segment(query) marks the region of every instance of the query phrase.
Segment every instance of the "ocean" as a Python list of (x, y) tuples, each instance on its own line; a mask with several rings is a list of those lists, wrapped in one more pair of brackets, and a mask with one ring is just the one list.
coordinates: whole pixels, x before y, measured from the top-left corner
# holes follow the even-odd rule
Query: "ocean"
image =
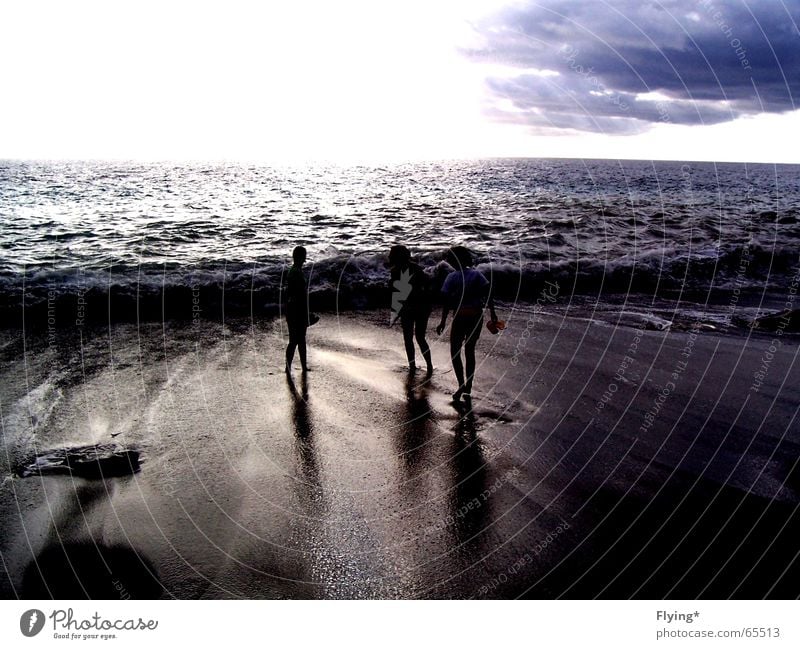
[(36, 162), (0, 161), (0, 312), (8, 324), (71, 326), (75, 323), (276, 314), (279, 310), (281, 282), (295, 244), (309, 249), (308, 274), (313, 301), (317, 310), (374, 308), (388, 305), (386, 255), (392, 243), (408, 244), (419, 263), (438, 281), (445, 275), (444, 254), (449, 245), (464, 244), (472, 250), (500, 300), (534, 303), (548, 281), (559, 285), (560, 303), (645, 305), (662, 299), (689, 306), (729, 302), (734, 294), (739, 305), (777, 305), (798, 271), (797, 239), (800, 234), (800, 165), (545, 159), (500, 159), (368, 166), (317, 165), (282, 167), (228, 163)]

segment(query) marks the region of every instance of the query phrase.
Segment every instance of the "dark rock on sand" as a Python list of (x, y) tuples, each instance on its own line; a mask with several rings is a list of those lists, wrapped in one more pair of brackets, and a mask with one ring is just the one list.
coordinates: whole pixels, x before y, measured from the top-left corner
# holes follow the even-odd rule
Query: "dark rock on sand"
[(786, 333), (793, 333), (800, 332), (800, 309), (791, 310), (787, 309), (776, 313), (768, 314), (758, 317), (751, 321), (740, 319), (734, 322), (735, 324), (762, 331), (773, 332), (780, 330)]
[(90, 479), (101, 479), (118, 477), (137, 473), (140, 469), (140, 450), (133, 448), (126, 448), (116, 444), (101, 444), (51, 450), (40, 453), (27, 461), (14, 472), (20, 477), (55, 475), (69, 475)]

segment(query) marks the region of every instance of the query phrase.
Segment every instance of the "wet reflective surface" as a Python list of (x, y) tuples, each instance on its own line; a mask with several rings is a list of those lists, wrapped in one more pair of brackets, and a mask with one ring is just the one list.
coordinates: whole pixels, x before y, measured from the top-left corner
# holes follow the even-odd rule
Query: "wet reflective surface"
[[(309, 333), (311, 373), (283, 373), (281, 323), (117, 328), (73, 348), (84, 362), (70, 363), (68, 347), (16, 357), (12, 339), (4, 349), (4, 445), (0, 590), (4, 597), (360, 598), (663, 597), (795, 597), (798, 593), (797, 551), (800, 438), (794, 416), (798, 397), (780, 386), (798, 378), (792, 355), (776, 356), (760, 392), (742, 400), (770, 339), (636, 329), (550, 315), (537, 320), (536, 340), (520, 353), (515, 335), (528, 319), (510, 314), (504, 334), (480, 339), (473, 404), (454, 406), (449, 399), (455, 387), (444, 339), (431, 339), (436, 371), (431, 379), (406, 371), (400, 332), (386, 328), (383, 314), (327, 317)], [(70, 474), (11, 478), (12, 469), (34, 449), (99, 448), (142, 448), (139, 472), (90, 478)], [(674, 362), (692, 340), (693, 356), (670, 398), (658, 402)], [(641, 348), (610, 399), (601, 400), (635, 336)], [(644, 433), (641, 428), (656, 402), (659, 416)], [(796, 354), (796, 343), (786, 337), (784, 349)]]

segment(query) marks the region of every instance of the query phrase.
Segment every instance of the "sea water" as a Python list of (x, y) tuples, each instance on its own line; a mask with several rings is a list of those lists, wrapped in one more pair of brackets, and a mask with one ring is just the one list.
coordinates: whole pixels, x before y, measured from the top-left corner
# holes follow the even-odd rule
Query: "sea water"
[(449, 270), (443, 262), (448, 246), (462, 244), (474, 252), (479, 268), (490, 277), (498, 299), (533, 303), (545, 282), (558, 282), (561, 297), (614, 301), (623, 296), (666, 296), (701, 303), (721, 294), (773, 294), (790, 285), (799, 270), (797, 241), (800, 234), (800, 165), (545, 159), (498, 159), (395, 164), (382, 166), (311, 164), (300, 167), (227, 163), (171, 163), (0, 161), (0, 311), (13, 318), (58, 304), (61, 324), (85, 317), (190, 317), (193, 299), (205, 305), (204, 315), (266, 313), (278, 308), (281, 282), (295, 244), (308, 247), (310, 289), (319, 309), (385, 307), (388, 276), (385, 259), (390, 245), (404, 243), (437, 282)]

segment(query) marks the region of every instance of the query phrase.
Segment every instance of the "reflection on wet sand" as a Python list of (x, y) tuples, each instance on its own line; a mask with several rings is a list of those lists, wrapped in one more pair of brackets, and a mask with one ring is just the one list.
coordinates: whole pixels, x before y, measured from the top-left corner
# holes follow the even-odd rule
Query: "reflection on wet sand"
[(459, 544), (471, 542), (483, 529), (487, 524), (491, 510), (491, 499), (483, 500), (487, 479), (488, 468), (482, 444), (477, 434), (478, 424), (477, 416), (470, 405), (462, 404), (458, 409), (460, 417), (455, 426), (452, 450), (453, 466), (454, 497), (451, 501), (454, 514), (456, 534)]
[(314, 425), (309, 406), (309, 396), (307, 374), (302, 375), (299, 391), (291, 375), (287, 375), (287, 383), (292, 396), (291, 407), (291, 414), (295, 436), (295, 447), (299, 463), (299, 475), (307, 501), (310, 494), (311, 500), (318, 500), (316, 495), (320, 490), (320, 479), (318, 462), (314, 442)]
[[(740, 412), (723, 405), (750, 388), (751, 376), (733, 370), (739, 351), (748, 363), (759, 364), (770, 340), (754, 339), (744, 347), (731, 337), (696, 338), (693, 354), (713, 378), (702, 380), (703, 403), (719, 403), (712, 426), (697, 402), (688, 410), (700, 374), (686, 376), (650, 434), (632, 438), (656, 393), (644, 382), (624, 384), (599, 414), (591, 415), (629, 343), (612, 328), (545, 316), (537, 333), (545, 346), (560, 337), (543, 362), (543, 376), (531, 382), (528, 367), (510, 364), (517, 338), (500, 336), (480, 375), (502, 377), (490, 393), (476, 392), (475, 409), (454, 409), (450, 401), (452, 377), (440, 370), (429, 380), (400, 368), (397, 332), (387, 329), (382, 317), (360, 314), (314, 330), (314, 373), (290, 382), (281, 370), (262, 372), (265, 360), (281, 359), (285, 342), (272, 327), (256, 332), (256, 342), (235, 334), (216, 347), (217, 329), (207, 325), (197, 347), (194, 333), (175, 342), (168, 377), (159, 369), (163, 343), (161, 329), (142, 339), (156, 352), (129, 370), (100, 365), (91, 385), (66, 389), (51, 421), (36, 431), (42, 450), (111, 443), (106, 433), (124, 428), (124, 447), (148, 450), (140, 472), (109, 481), (47, 475), (1, 481), (0, 596), (147, 596), (164, 590), (161, 596), (338, 598), (421, 597), (795, 597), (800, 570), (797, 555), (798, 450), (793, 401), (781, 391), (797, 374), (786, 358)], [(636, 362), (664, 364), (660, 354), (680, 355), (689, 334), (642, 335)], [(89, 394), (92, 421), (107, 422), (97, 436), (81, 429)], [(116, 348), (134, 359), (140, 347), (122, 330)], [(31, 457), (29, 437), (19, 437), (13, 457)], [(447, 345), (433, 343), (433, 353), (440, 366), (447, 361)], [(99, 338), (94, 343), (99, 359), (107, 342)], [(611, 365), (602, 358), (608, 348), (617, 356)], [(139, 377), (154, 389), (141, 395)], [(585, 378), (602, 369), (584, 392)], [(722, 390), (729, 375), (737, 380)]]
[(418, 384), (413, 373), (409, 373), (404, 383), (405, 400), (398, 413), (399, 424), (397, 433), (394, 437), (397, 450), (402, 459), (409, 480), (413, 480), (416, 476), (419, 463), (423, 460), (428, 443), (435, 434), (435, 418), (428, 394), (430, 387), (428, 380)]

